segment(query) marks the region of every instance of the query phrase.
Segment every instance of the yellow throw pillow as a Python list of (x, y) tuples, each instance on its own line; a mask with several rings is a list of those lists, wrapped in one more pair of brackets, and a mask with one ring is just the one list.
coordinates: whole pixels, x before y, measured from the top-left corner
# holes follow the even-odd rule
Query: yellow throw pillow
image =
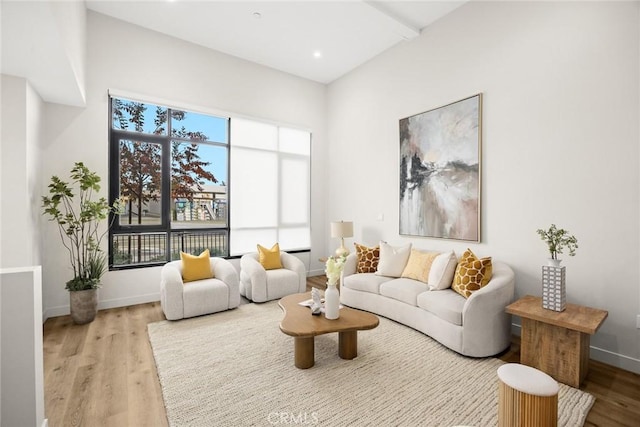
[(257, 246), (259, 255), (259, 261), (265, 270), (278, 269), (283, 268), (281, 261), (280, 254), (279, 243), (275, 243), (270, 250), (258, 244)]
[(354, 242), (355, 248), (356, 248), (357, 260), (356, 273), (375, 273), (377, 270), (379, 259), (380, 254), (380, 250), (379, 246), (371, 247), (371, 248)]
[(433, 261), (440, 254), (437, 252), (423, 252), (418, 250), (412, 249), (406, 266), (403, 271), (401, 277), (408, 278), (420, 281), (424, 283), (428, 283), (429, 275)]
[(182, 252), (180, 253), (182, 264), (182, 274), (183, 282), (188, 282), (205, 279), (213, 278), (214, 276), (210, 264), (210, 254), (208, 248), (203, 252), (197, 256)]
[(492, 262), (490, 257), (479, 259), (476, 256), (470, 249), (467, 249), (462, 256), (457, 266), (452, 289), (467, 299), (474, 292), (485, 286), (490, 280), (492, 276)]

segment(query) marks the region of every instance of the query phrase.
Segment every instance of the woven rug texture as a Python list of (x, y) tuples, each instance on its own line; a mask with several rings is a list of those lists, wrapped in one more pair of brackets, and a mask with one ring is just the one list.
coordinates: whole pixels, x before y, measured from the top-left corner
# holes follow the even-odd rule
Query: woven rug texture
[[(148, 324), (148, 331), (156, 363), (169, 423), (173, 427), (308, 425), (337, 426), (497, 426), (498, 390), (497, 368), (505, 362), (493, 358), (477, 359), (461, 356), (421, 333), (382, 317), (376, 329), (358, 332), (358, 357), (351, 361), (338, 358), (338, 337), (335, 333), (315, 337), (315, 366), (305, 370), (294, 368), (293, 339), (278, 330), (283, 314), (276, 302), (262, 304), (245, 304), (233, 310), (181, 321), (165, 321)], [(586, 392), (561, 384), (559, 396), (559, 426), (582, 427), (595, 398)]]

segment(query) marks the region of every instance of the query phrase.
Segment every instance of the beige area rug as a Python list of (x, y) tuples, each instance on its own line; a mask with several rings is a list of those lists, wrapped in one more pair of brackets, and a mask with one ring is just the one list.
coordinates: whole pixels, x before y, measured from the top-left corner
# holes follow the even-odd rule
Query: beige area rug
[[(496, 370), (503, 362), (494, 358), (476, 359), (461, 356), (422, 334), (382, 317), (378, 328), (358, 333), (358, 357), (350, 361), (340, 359), (337, 354), (337, 333), (316, 337), (315, 366), (304, 371), (293, 366), (293, 339), (278, 330), (282, 312), (276, 302), (263, 304), (247, 304), (230, 311), (174, 322), (167, 321), (152, 323), (148, 327), (170, 426), (261, 426), (284, 425), (359, 426), (445, 426), (464, 425), (481, 427), (497, 425), (498, 388)], [(595, 398), (589, 394), (561, 384), (559, 399), (559, 426), (582, 426)]]

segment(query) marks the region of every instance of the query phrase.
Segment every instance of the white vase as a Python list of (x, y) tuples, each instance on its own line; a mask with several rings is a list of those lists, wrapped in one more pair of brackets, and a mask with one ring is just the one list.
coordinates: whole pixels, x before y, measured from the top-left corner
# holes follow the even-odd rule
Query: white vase
[(325, 317), (330, 320), (339, 319), (339, 311), (340, 299), (339, 292), (336, 285), (336, 282), (329, 282), (327, 288), (325, 292)]
[(562, 261), (563, 260), (559, 259), (548, 258), (548, 266), (556, 267), (560, 267), (560, 265)]

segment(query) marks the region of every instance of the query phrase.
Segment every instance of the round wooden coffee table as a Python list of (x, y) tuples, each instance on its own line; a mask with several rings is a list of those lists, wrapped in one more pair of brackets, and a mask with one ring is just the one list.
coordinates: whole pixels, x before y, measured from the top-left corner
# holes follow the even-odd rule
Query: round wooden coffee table
[(278, 302), (284, 313), (284, 317), (279, 325), (282, 332), (294, 338), (294, 363), (297, 368), (306, 369), (314, 366), (314, 337), (323, 334), (338, 332), (339, 336), (339, 348), (338, 353), (340, 358), (350, 360), (357, 356), (357, 331), (373, 329), (379, 325), (378, 317), (370, 313), (346, 307), (340, 308), (340, 318), (333, 320), (327, 320), (323, 314), (312, 316), (310, 308), (299, 304), (301, 302), (311, 298), (310, 292), (286, 296)]

